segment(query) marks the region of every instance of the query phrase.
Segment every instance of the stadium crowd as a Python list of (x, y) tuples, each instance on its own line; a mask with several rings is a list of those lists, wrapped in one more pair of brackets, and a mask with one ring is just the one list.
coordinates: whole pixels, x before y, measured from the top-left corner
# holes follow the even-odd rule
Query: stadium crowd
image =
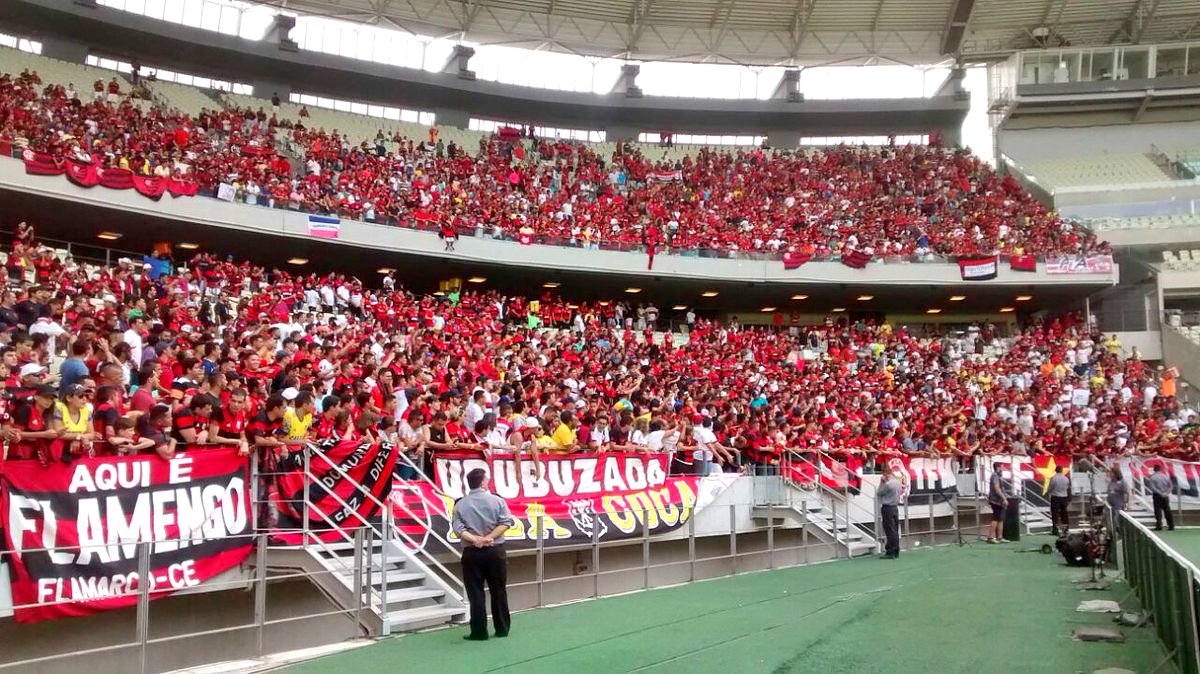
[(51, 462), (146, 451), (168, 458), (187, 445), (222, 444), (276, 458), (308, 440), (363, 437), (397, 442), (417, 468), (438, 451), (512, 452), (538, 463), (541, 454), (598, 451), (670, 451), (677, 470), (734, 471), (772, 463), (786, 450), (847, 455), (875, 452), (951, 456), (1000, 453), (1108, 454), (1139, 453), (1195, 459), (1198, 435), (1194, 410), (1180, 403), (1173, 371), (1155, 371), (1071, 315), (1032, 322), (1013, 337), (1002, 337), (994, 326), (973, 324), (965, 331), (917, 333), (899, 325), (828, 318), (822, 324), (761, 328), (697, 319), (686, 336), (653, 332), (654, 313), (617, 302), (575, 306), (551, 292), (536, 300), (483, 291), (424, 297), (398, 288), (388, 275), (377, 288), (345, 275), (292, 274), (200, 253), (185, 268), (166, 274), (128, 260), (91, 270), (42, 250), (23, 222), (8, 260), (9, 287), (0, 297), (0, 424), (8, 460)]
[[(631, 144), (619, 144), (612, 156), (598, 156), (587, 144), (532, 138), (508, 128), (480, 140), (477, 149), (442, 143), (431, 127), (428, 142), (379, 133), (373, 138), (352, 139), (334, 129), (308, 128), (303, 110), (297, 119), (280, 119), (277, 108), (177, 111), (135, 99), (116, 80), (98, 87), (90, 100), (71, 85), (43, 85), (36, 72), (0, 76), (0, 143), (41, 153), (55, 161), (73, 160), (198, 183), (210, 195), (223, 185), (235, 200), (417, 227), (533, 242), (696, 254), (742, 255), (796, 252), (819, 259), (856, 253), (885, 258), (986, 254), (1039, 255), (1108, 252), (1091, 233), (1048, 212), (1011, 177), (1002, 177), (970, 152), (941, 146), (847, 147), (793, 151), (704, 149), (675, 161), (653, 160)], [(283, 136), (297, 159), (290, 162), (275, 141)]]

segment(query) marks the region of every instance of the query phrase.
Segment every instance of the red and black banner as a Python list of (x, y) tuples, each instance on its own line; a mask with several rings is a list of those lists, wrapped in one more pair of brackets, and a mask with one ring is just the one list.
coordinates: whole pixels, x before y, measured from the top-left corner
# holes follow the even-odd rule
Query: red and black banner
[(843, 264), (849, 267), (857, 269), (861, 269), (865, 268), (872, 258), (872, 254), (865, 251), (856, 249), (842, 255), (841, 260)]
[(134, 175), (132, 178), (134, 188), (141, 194), (154, 200), (160, 199), (167, 189), (168, 183), (167, 179), (159, 177)]
[(1037, 272), (1037, 263), (1036, 256), (1031, 254), (1023, 254), (1021, 255), (1014, 255), (1010, 257), (1010, 268), (1016, 271)]
[(995, 255), (979, 256), (961, 257), (957, 259), (962, 280), (967, 281), (979, 281), (995, 279), (997, 277), (999, 257)]
[(60, 175), (64, 173), (65, 167), (63, 163), (51, 154), (34, 151), (30, 149), (25, 149), (22, 156), (27, 174), (42, 175)]
[(811, 260), (814, 253), (805, 251), (785, 251), (782, 256), (783, 265), (785, 270), (789, 270), (797, 268)]
[[(165, 461), (154, 455), (108, 458), (81, 459), (69, 464), (54, 463), (44, 467), (35, 461), (11, 461), (4, 464), (2, 512), (16, 621), (26, 622), (92, 614), (135, 604), (145, 582), (153, 599), (197, 585), (243, 562), (252, 550), (254, 527), (250, 498), (248, 461), (234, 450), (198, 449)], [(143, 581), (139, 576), (139, 551), (148, 551), (150, 575)]]
[(96, 167), (93, 163), (68, 158), (65, 162), (66, 176), (73, 183), (82, 187), (89, 188), (98, 184), (99, 180)]
[(127, 169), (109, 167), (98, 169), (99, 181), (102, 186), (112, 189), (129, 189), (134, 187), (133, 172)]
[[(392, 491), (392, 477), (398, 454), (397, 446), (387, 443), (329, 440), (316, 445), (310, 461), (310, 470), (313, 476), (309, 489), (308, 521), (310, 528), (321, 529), (357, 528), (381, 513), (377, 502), (386, 502)], [(285, 542), (293, 542), (286, 530), (300, 527), (304, 517), (304, 470), (300, 452), (294, 452), (288, 462), (293, 468), (277, 476), (274, 500), (280, 515), (280, 530), (276, 537)], [(369, 499), (363, 489), (373, 497)]]
[(797, 461), (789, 463), (787, 467), (789, 472), (786, 476), (802, 488), (807, 490), (816, 489), (818, 480), (826, 487), (840, 491), (844, 490), (852, 494), (858, 494), (861, 488), (863, 460), (855, 456), (847, 457), (846, 461), (840, 461), (828, 456), (821, 455), (809, 461)]
[(522, 460), (520, 476), (511, 454), (498, 454), (485, 458), (473, 453), (438, 454), (435, 460), (434, 485), (423, 481), (398, 481), (393, 491), (393, 511), (398, 526), (408, 537), (408, 545), (427, 546), (431, 530), (452, 543), (458, 540), (451, 528), (454, 504), (466, 491), (465, 475), (475, 468), (486, 468), (491, 478), (491, 490), (505, 500), (515, 524), (505, 534), (507, 547), (535, 547), (540, 536), (544, 545), (563, 545), (612, 540), (664, 533), (686, 525), (696, 512), (713, 502), (739, 476), (735, 474), (695, 475), (668, 475), (668, 455), (611, 452), (542, 456), (540, 475), (531, 459)]

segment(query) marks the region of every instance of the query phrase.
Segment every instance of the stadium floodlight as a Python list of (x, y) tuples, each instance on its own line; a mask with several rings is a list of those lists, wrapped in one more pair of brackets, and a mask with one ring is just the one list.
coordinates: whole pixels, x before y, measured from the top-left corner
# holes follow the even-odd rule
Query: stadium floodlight
[(180, 242), (175, 247), (186, 250), (195, 250), (199, 248), (199, 244), (191, 242)]
[(675, 305), (671, 308), (676, 311), (682, 311), (687, 309), (688, 307), (685, 305)]
[(836, 307), (832, 309), (832, 312), (837, 313), (841, 313), (846, 311), (847, 310), (843, 307)]
[(765, 313), (769, 313), (777, 311), (777, 307), (773, 306), (765, 306), (767, 307), (762, 307), (761, 311)]
[(298, 257), (294, 257), (286, 261), (290, 264), (295, 265), (302, 265), (307, 264), (308, 260), (307, 258)]
[(857, 297), (858, 302), (859, 301), (869, 301), (874, 299), (874, 295), (861, 295)]
[(966, 299), (966, 295), (953, 295), (949, 297), (949, 301), (955, 302), (962, 301)]
[(543, 285), (544, 288), (552, 289), (560, 287), (561, 284), (557, 282), (545, 282)]
[(798, 301), (806, 300), (810, 297), (807, 295), (801, 294), (797, 294), (790, 297), (792, 298), (790, 299)]
[(939, 308), (931, 308), (926, 310), (927, 315), (928, 314), (938, 314), (942, 313), (943, 310)]
[(1015, 311), (1015, 307), (1003, 307), (999, 309), (1000, 313), (1011, 313)]
[(483, 283), (487, 280), (486, 277), (476, 276), (468, 278), (468, 282), (478, 284)]
[(1028, 301), (1032, 299), (1032, 295), (1019, 295), (1015, 297), (1015, 300), (1021, 302)]
[(625, 292), (631, 294), (635, 294), (639, 293), (643, 290), (642, 289), (637, 287), (630, 287), (625, 289)]
[(102, 231), (96, 237), (103, 240), (115, 241), (122, 237), (121, 233), (109, 231)]
[(702, 292), (702, 297), (709, 298), (715, 297), (719, 295), (719, 291), (710, 290)]

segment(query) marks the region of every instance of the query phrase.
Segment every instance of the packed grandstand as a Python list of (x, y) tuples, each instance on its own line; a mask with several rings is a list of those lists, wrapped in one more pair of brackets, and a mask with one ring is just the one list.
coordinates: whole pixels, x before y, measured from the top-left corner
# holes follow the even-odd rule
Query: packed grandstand
[[(611, 156), (599, 156), (585, 143), (533, 136), (531, 126), (514, 125), (479, 138), (477, 148), (442, 142), (433, 126), (425, 138), (406, 138), (397, 131), (361, 138), (310, 125), (304, 106), (295, 118), (281, 117), (278, 104), (185, 111), (147, 105), (127, 83), (97, 80), (91, 85), (44, 81), (30, 70), (0, 78), (0, 145), (24, 151), (32, 172), (66, 174), (77, 182), (158, 180), (175, 193), (216, 195), (222, 184), (237, 201), (452, 232), (479, 232), (494, 238), (581, 246), (724, 255), (801, 253), (806, 260), (858, 255), (920, 259), (998, 253), (1006, 256), (1107, 253), (1109, 249), (1084, 228), (1053, 215), (1018, 184), (965, 150), (933, 144), (874, 147), (835, 147), (809, 151), (705, 148), (673, 159), (654, 160), (655, 148), (619, 143)], [(166, 187), (149, 188), (157, 197)]]
[(786, 451), (923, 456), (1152, 454), (1194, 459), (1197, 453), (1196, 411), (1178, 398), (1174, 370), (1154, 369), (1073, 314), (1035, 319), (1011, 336), (987, 322), (955, 334), (831, 316), (823, 324), (764, 328), (697, 319), (681, 335), (656, 331), (657, 310), (617, 300), (571, 305), (551, 291), (534, 299), (474, 291), (422, 296), (394, 287), (371, 287), (343, 275), (292, 275), (202, 253), (170, 273), (125, 258), (113, 267), (64, 264), (23, 225), (8, 256), (10, 287), (0, 303), (0, 321), (10, 338), (0, 369), (7, 392), (4, 428), (11, 460), (54, 462), (143, 451), (170, 458), (176, 448), (215, 442), (279, 455), (307, 441), (365, 437), (398, 443), (418, 466), (440, 451), (563, 453), (607, 450), (668, 452), (679, 457), (676, 470), (694, 470), (693, 458), (731, 472), (774, 463)]

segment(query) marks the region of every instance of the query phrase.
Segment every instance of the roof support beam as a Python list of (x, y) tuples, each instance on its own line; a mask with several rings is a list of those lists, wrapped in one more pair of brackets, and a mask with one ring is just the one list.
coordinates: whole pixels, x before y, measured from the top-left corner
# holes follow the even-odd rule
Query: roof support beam
[(961, 50), (963, 41), (967, 32), (975, 6), (977, 0), (954, 0), (950, 10), (942, 36), (940, 54), (958, 57)]
[(807, 34), (809, 22), (816, 4), (818, 0), (797, 0), (789, 27), (791, 46), (788, 54), (792, 60), (796, 59)]
[(721, 0), (714, 12), (709, 26), (710, 32), (719, 25), (719, 29), (716, 36), (710, 45), (710, 52), (714, 54), (718, 51), (725, 34), (737, 0)]
[(878, 50), (878, 42), (879, 28), (886, 0), (879, 0), (873, 18), (870, 39), (871, 51), (874, 55)]
[(1108, 39), (1108, 44), (1114, 44), (1120, 39), (1121, 35), (1127, 36), (1130, 42), (1135, 44), (1139, 43), (1145, 27), (1152, 22), (1159, 5), (1159, 0), (1139, 0), (1118, 28)]
[(1149, 107), (1153, 99), (1153, 93), (1148, 90), (1134, 115), (1132, 121), (1137, 123), (1141, 119)]
[(630, 30), (630, 37), (627, 47), (627, 53), (631, 54), (635, 53), (639, 42), (648, 23), (647, 19), (654, 0), (635, 0), (631, 9), (631, 13), (628, 21), (628, 25)]

